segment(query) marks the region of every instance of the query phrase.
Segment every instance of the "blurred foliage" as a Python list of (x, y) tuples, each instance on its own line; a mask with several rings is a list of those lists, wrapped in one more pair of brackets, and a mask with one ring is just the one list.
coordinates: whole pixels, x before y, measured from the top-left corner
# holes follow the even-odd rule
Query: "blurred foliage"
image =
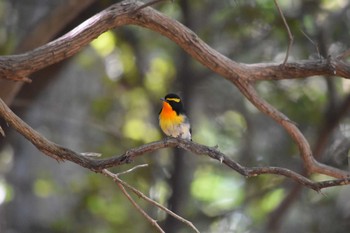
[[(100, 77), (95, 77), (103, 88), (96, 90), (91, 83), (86, 94), (89, 122), (82, 122), (97, 132), (94, 138), (87, 138), (78, 150), (96, 150), (106, 157), (120, 154), (128, 149), (163, 138), (158, 126), (158, 115), (161, 105), (160, 98), (169, 92), (183, 93), (185, 85), (190, 91), (184, 101), (191, 119), (194, 141), (219, 148), (224, 153), (245, 165), (254, 166), (282, 166), (302, 173), (302, 166), (296, 145), (277, 124), (260, 113), (228, 82), (191, 59), (185, 78), (179, 76), (182, 70), (178, 70), (181, 59), (179, 47), (168, 39), (151, 31), (133, 26), (127, 26), (106, 32), (91, 42), (90, 47), (78, 54), (68, 62), (88, 75), (98, 68), (97, 63), (103, 63), (103, 70), (98, 70)], [(290, 193), (294, 184), (284, 178), (268, 175), (246, 179), (215, 161), (189, 154), (195, 161), (182, 169), (193, 169), (193, 175), (189, 191), (190, 201), (181, 215), (189, 219), (204, 232), (272, 232), (268, 224), (273, 213)], [(249, 63), (282, 61), (288, 44), (287, 32), (272, 0), (248, 0), (202, 1), (188, 1), (188, 12), (184, 10), (183, 1), (166, 2), (155, 6), (162, 13), (182, 22), (188, 19), (189, 27), (211, 46), (236, 61)], [(63, 181), (58, 179), (54, 173), (38, 171), (29, 187), (38, 203), (59, 198), (67, 204), (67, 212), (46, 225), (42, 224), (42, 232), (94, 232), (154, 232), (153, 228), (131, 205), (112, 180), (87, 172), (82, 175), (63, 176)], [(295, 38), (289, 61), (328, 56), (327, 50), (332, 45), (339, 49), (349, 48), (350, 10), (349, 2), (344, 0), (300, 1), (280, 1), (280, 5)], [(349, 92), (347, 81), (332, 78), (328, 83), (322, 76), (301, 80), (265, 81), (256, 84), (259, 94), (295, 122), (311, 143), (316, 141), (325, 122), (327, 109), (338, 105)], [(285, 212), (280, 232), (294, 232), (297, 225), (299, 232), (345, 232), (349, 227), (349, 209), (349, 188), (331, 188), (324, 196), (304, 188)], [(166, 149), (136, 159), (133, 163), (112, 169), (116, 172), (124, 171), (142, 162), (150, 165), (122, 176), (127, 182), (155, 200), (168, 207), (168, 200), (173, 190), (169, 181), (173, 165), (172, 150)], [(1, 205), (11, 207), (11, 203), (20, 193), (20, 188), (11, 186), (10, 169), (3, 169), (13, 155), (4, 148), (0, 157), (0, 195)], [(337, 130), (331, 136), (328, 148), (320, 160), (342, 167), (347, 167), (347, 154), (334, 155), (342, 145), (338, 142), (348, 139), (349, 132)], [(12, 28), (22, 19), (17, 11), (18, 17), (0, 25), (0, 54), (10, 53), (17, 41), (16, 33), (20, 33)], [(162, 224), (166, 215), (131, 193), (138, 204)], [(19, 6), (8, 1), (0, 2), (0, 19), (4, 20), (9, 9), (15, 14)], [(349, 120), (347, 115), (342, 122), (342, 129), (349, 128)], [(101, 9), (115, 1), (104, 0), (99, 3)], [(189, 232), (188, 228), (183, 227), (176, 232)], [(325, 176), (313, 176), (317, 180), (324, 180)], [(321, 54), (317, 54), (316, 44), (320, 48)], [(335, 228), (322, 227), (327, 224)], [(66, 135), (56, 135), (62, 139)], [(301, 31), (308, 35), (312, 42)]]

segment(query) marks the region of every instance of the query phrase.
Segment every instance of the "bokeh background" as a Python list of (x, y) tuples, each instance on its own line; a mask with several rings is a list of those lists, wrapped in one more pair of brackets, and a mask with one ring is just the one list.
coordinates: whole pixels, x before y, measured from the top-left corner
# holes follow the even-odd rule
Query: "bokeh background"
[[(169, 92), (178, 93), (183, 99), (191, 120), (194, 141), (210, 146), (216, 146), (228, 156), (246, 166), (280, 166), (305, 174), (296, 145), (279, 125), (261, 113), (245, 99), (233, 85), (194, 60), (172, 41), (154, 32), (135, 26), (124, 26), (103, 34), (72, 58), (33, 74), (31, 84), (22, 84), (0, 80), (0, 95), (22, 119), (50, 140), (79, 152), (91, 151), (102, 153), (104, 158), (120, 154), (129, 149), (164, 137), (158, 127), (158, 115), (161, 105), (160, 98)], [(113, 168), (114, 172), (124, 171), (138, 164), (148, 163), (148, 167), (139, 169), (122, 177), (125, 181), (192, 222), (203, 232), (306, 232), (325, 233), (348, 232), (350, 228), (350, 186), (330, 188), (317, 193), (282, 177), (267, 175), (247, 179), (207, 157), (185, 153), (180, 150), (165, 149), (140, 157), (131, 164)], [(0, 139), (0, 233), (78, 232), (95, 233), (124, 232), (155, 232), (154, 228), (132, 207), (112, 180), (69, 162), (59, 163), (42, 154), (20, 135), (1, 122), (7, 136)], [(288, 43), (287, 32), (272, 0), (191, 0), (175, 0), (153, 6), (160, 12), (185, 24), (211, 46), (235, 61), (246, 63), (282, 62)], [(296, 122), (309, 141), (318, 160), (343, 169), (348, 170), (349, 129), (350, 82), (340, 78), (319, 76), (300, 80), (266, 81), (256, 83), (259, 94)], [(0, 55), (6, 55), (24, 52), (44, 44), (62, 35), (93, 15), (118, 1), (106, 0), (0, 0)], [(279, 0), (295, 40), (288, 61), (308, 59), (325, 59), (350, 47), (350, 3), (346, 0)], [(192, 232), (188, 227), (134, 196), (139, 204), (168, 232)], [(314, 180), (330, 179), (320, 175), (311, 175)]]

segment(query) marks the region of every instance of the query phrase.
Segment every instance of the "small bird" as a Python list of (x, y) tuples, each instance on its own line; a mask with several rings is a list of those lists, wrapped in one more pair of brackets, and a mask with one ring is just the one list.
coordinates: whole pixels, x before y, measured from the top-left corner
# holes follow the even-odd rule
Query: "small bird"
[(192, 140), (191, 135), (191, 129), (189, 121), (187, 116), (186, 116), (182, 102), (179, 96), (171, 93), (160, 99), (163, 101), (163, 104), (159, 114), (159, 124), (163, 132), (168, 136), (190, 140)]

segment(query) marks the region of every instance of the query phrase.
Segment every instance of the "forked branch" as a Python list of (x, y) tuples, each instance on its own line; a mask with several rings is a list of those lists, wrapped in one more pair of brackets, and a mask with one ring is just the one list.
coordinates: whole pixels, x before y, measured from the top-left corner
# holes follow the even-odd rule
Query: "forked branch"
[[(199, 231), (193, 224), (193, 223), (183, 218), (170, 210), (157, 202), (148, 197), (140, 191), (122, 180), (119, 177), (120, 175), (126, 173), (124, 172), (122, 173), (115, 174), (106, 169), (102, 169), (102, 174), (104, 174), (107, 176), (112, 178), (118, 185), (119, 186), (121, 185), (135, 193), (137, 196), (143, 199), (151, 204), (156, 207), (162, 210), (173, 217), (181, 222), (182, 222), (187, 225), (195, 231), (193, 232), (199, 233)], [(125, 172), (130, 172), (131, 171), (140, 166), (135, 166), (135, 167)], [(153, 226), (154, 222), (148, 219), (151, 223)], [(160, 228), (158, 225), (157, 228), (159, 231), (158, 227)], [(155, 224), (159, 225), (156, 223), (155, 223)]]

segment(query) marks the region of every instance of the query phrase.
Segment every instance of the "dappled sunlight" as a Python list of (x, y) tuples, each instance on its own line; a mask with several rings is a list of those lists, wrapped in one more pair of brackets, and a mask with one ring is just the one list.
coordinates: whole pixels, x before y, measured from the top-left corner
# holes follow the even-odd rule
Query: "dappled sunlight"
[(161, 96), (164, 96), (166, 92), (165, 88), (170, 81), (173, 80), (175, 73), (175, 69), (172, 63), (169, 59), (158, 57), (154, 57), (150, 62), (149, 70), (146, 74), (144, 84), (145, 82), (145, 87), (150, 91)]
[(4, 181), (0, 179), (0, 205), (3, 204), (6, 198), (7, 192), (6, 188), (5, 183)]
[(196, 199), (202, 203), (201, 207), (205, 213), (209, 216), (214, 216), (232, 209), (240, 205), (243, 199), (244, 194), (244, 190), (243, 181), (239, 178), (232, 176), (229, 179), (220, 169), (216, 169), (211, 166), (207, 165), (203, 165), (198, 167), (194, 175), (194, 178), (191, 185), (191, 193)]
[(101, 57), (104, 57), (110, 54), (115, 48), (117, 39), (115, 34), (114, 34), (110, 31), (108, 31), (102, 34), (97, 38), (90, 43), (91, 45), (95, 50)]
[(45, 198), (50, 196), (56, 194), (55, 186), (52, 182), (54, 181), (46, 179), (41, 178), (43, 179), (39, 179), (35, 180), (33, 187), (33, 191), (36, 196), (43, 198)]
[(322, 1), (322, 7), (326, 10), (338, 10), (343, 8), (346, 7), (349, 2), (347, 1), (349, 0), (334, 0), (330, 1)]
[(145, 143), (157, 140), (160, 136), (159, 134), (159, 130), (141, 120), (142, 119), (129, 119), (125, 124), (123, 130), (125, 137), (135, 140), (140, 140), (145, 142)]
[(229, 110), (221, 114), (214, 118), (207, 119), (203, 118), (197, 120), (196, 125), (199, 125), (201, 127), (196, 127), (196, 130), (194, 134), (194, 140), (199, 143), (212, 146), (217, 146), (222, 152), (230, 155), (234, 155), (240, 148), (240, 143), (245, 132), (246, 132), (247, 126), (246, 120), (244, 118), (240, 113), (235, 111)]

